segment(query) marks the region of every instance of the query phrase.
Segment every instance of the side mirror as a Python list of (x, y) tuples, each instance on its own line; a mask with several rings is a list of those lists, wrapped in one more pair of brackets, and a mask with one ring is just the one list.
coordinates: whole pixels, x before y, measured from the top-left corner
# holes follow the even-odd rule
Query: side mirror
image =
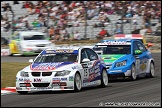
[(135, 50), (134, 54), (137, 55), (142, 54), (142, 51), (140, 50)]
[(33, 63), (33, 59), (29, 59), (29, 63)]
[(148, 43), (147, 46), (148, 47), (150, 47), (154, 45), (152, 43)]
[(81, 61), (84, 63), (90, 62), (91, 61), (87, 58), (85, 58)]

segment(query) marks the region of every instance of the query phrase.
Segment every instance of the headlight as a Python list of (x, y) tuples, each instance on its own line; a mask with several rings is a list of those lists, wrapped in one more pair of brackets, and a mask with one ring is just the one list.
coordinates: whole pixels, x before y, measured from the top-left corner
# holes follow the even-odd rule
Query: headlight
[(121, 62), (116, 63), (116, 67), (125, 66), (126, 64), (126, 60)]
[(20, 74), (20, 76), (25, 77), (29, 77), (29, 76), (28, 72), (21, 71)]
[(62, 70), (64, 71), (60, 71), (56, 72), (55, 76), (62, 76), (69, 75), (71, 71), (67, 70)]

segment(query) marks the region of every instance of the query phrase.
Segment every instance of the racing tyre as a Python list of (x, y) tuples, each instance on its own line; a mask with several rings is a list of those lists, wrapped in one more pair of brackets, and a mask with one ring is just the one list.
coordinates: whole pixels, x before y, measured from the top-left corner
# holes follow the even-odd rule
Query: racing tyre
[(145, 76), (148, 77), (153, 78), (155, 73), (155, 67), (152, 61), (150, 64), (150, 71), (149, 75)]
[(74, 91), (80, 91), (81, 89), (82, 83), (81, 78), (79, 74), (80, 73), (76, 73), (75, 75), (74, 82)]
[(108, 84), (108, 75), (106, 70), (105, 69), (102, 71), (101, 80), (101, 85), (98, 87), (106, 87)]
[(29, 92), (27, 91), (16, 91), (20, 94), (27, 94)]
[(136, 80), (137, 76), (136, 73), (135, 66), (136, 65), (132, 64), (131, 73), (131, 80)]

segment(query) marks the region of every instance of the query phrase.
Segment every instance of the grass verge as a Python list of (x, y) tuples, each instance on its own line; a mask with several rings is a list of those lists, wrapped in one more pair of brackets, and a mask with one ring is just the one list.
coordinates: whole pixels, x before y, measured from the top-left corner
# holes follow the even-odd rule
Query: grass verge
[(29, 65), (29, 63), (25, 63), (13, 62), (5, 62), (1, 63), (1, 88), (8, 87), (15, 87), (16, 85), (15, 86), (16, 80), (16, 76), (17, 72), (24, 68), (25, 67)]

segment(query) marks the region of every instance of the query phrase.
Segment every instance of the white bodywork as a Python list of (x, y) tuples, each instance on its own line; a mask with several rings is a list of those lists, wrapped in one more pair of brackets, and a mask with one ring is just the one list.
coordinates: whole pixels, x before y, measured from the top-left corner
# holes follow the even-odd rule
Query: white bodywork
[[(102, 84), (101, 83), (101, 79), (99, 79), (92, 81), (92, 80), (89, 82), (84, 82), (85, 78), (90, 79), (96, 78), (97, 77), (101, 75), (101, 71), (99, 65), (102, 64), (104, 65), (102, 66), (106, 66), (104, 62), (99, 60), (96, 60), (88, 62), (87, 63), (88, 68), (86, 67), (87, 70), (89, 69), (92, 71), (86, 71), (85, 70), (84, 66), (81, 65), (84, 65), (80, 63), (81, 51), (82, 50), (79, 50), (78, 59), (78, 61), (70, 64), (64, 65), (52, 70), (52, 69), (47, 70), (43, 71), (43, 68), (48, 68), (48, 65), (44, 64), (41, 71), (31, 69), (31, 67), (30, 65), (19, 71), (16, 76), (16, 90), (19, 91), (38, 91), (55, 90), (74, 90), (74, 80), (76, 72), (78, 72), (80, 75), (82, 83), (82, 87), (93, 86)], [(71, 71), (70, 74), (63, 76), (55, 76), (57, 71), (62, 71), (65, 70)], [(20, 76), (21, 71), (28, 72), (29, 77), (24, 77)], [(30, 87), (20, 87), (21, 83), (27, 83), (31, 85)], [(42, 76), (42, 73), (46, 73), (48, 72), (52, 72), (52, 74), (47, 76)], [(47, 86), (48, 87), (35, 87), (37, 86), (42, 86), (40, 85), (44, 83), (48, 83)], [(33, 76), (33, 72), (40, 72), (40, 75), (38, 76)], [(60, 86), (61, 83), (66, 83), (66, 85)], [(57, 62), (53, 64), (53, 66), (57, 65)], [(56, 49), (59, 49), (59, 47), (56, 47)], [(89, 75), (92, 74), (93, 74), (93, 76)], [(96, 69), (92, 69), (92, 67), (94, 68)], [(36, 57), (37, 58), (40, 54)], [(75, 48), (74, 46), (73, 48)], [(59, 63), (61, 63), (60, 61)], [(35, 82), (35, 86), (34, 85)]]
[(19, 37), (20, 35), (19, 39), (20, 37), (20, 41), (17, 42), (17, 45), (20, 53), (25, 52), (30, 52), (39, 53), (43, 50), (49, 48), (54, 48), (55, 46), (55, 44), (48, 40), (43, 39), (45, 40), (25, 40), (24, 41), (23, 36), (38, 35), (44, 35), (44, 33), (40, 32), (35, 32), (25, 31), (23, 32), (19, 32)]

